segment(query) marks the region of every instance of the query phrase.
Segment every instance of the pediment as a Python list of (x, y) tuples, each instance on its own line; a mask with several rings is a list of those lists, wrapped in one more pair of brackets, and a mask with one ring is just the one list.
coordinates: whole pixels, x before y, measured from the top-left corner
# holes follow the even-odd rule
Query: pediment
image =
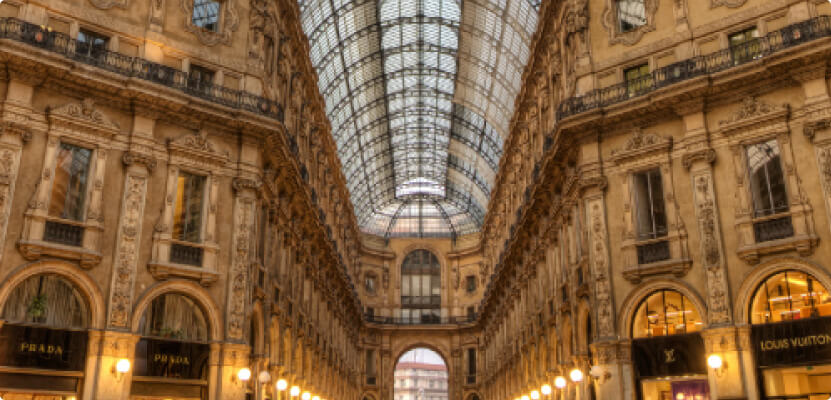
[(214, 144), (207, 138), (207, 131), (203, 129), (198, 132), (190, 133), (168, 141), (168, 149), (172, 155), (218, 166), (223, 166), (229, 161), (230, 157), (229, 153), (218, 150)]
[(724, 134), (730, 134), (742, 129), (753, 129), (771, 124), (784, 123), (789, 111), (789, 106), (786, 104), (779, 105), (766, 102), (754, 96), (743, 99), (740, 107), (731, 113), (728, 118), (719, 122), (720, 131)]
[(672, 141), (671, 137), (663, 137), (657, 134), (651, 133), (644, 133), (639, 127), (626, 142), (623, 147), (613, 150), (611, 155), (612, 160), (617, 164), (621, 164), (632, 160), (639, 157), (658, 152), (664, 152), (669, 151), (672, 145)]
[(80, 102), (69, 103), (58, 107), (48, 109), (47, 112), (50, 123), (53, 127), (69, 129), (84, 132), (94, 132), (102, 136), (111, 137), (119, 133), (121, 129), (118, 123), (114, 121), (103, 112), (96, 107), (93, 100), (88, 98)]

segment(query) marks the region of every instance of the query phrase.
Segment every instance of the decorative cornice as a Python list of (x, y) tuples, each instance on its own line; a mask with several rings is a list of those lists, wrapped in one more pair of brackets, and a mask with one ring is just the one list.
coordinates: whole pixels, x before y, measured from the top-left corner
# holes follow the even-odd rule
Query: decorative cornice
[(53, 126), (63, 126), (74, 129), (80, 129), (84, 131), (91, 131), (103, 136), (112, 137), (120, 132), (120, 126), (106, 115), (95, 107), (94, 99), (88, 98), (80, 102), (66, 104), (55, 108), (51, 107), (47, 108), (48, 119)]
[(719, 123), (721, 133), (725, 134), (729, 134), (738, 130), (769, 121), (774, 119), (786, 117), (790, 110), (788, 104), (778, 105), (768, 103), (754, 96), (743, 99), (740, 108), (735, 111), (725, 120), (721, 120)]
[(235, 192), (240, 192), (245, 190), (249, 190), (258, 191), (262, 186), (262, 181), (257, 179), (251, 179), (247, 178), (235, 177), (232, 181), (232, 187)]
[(128, 151), (123, 154), (122, 159), (123, 165), (128, 166), (134, 164), (144, 165), (150, 173), (156, 168), (157, 162), (155, 158), (149, 155), (144, 154), (132, 151)]
[(710, 148), (706, 148), (687, 153), (682, 156), (682, 163), (685, 169), (689, 170), (692, 166), (694, 162), (699, 161), (704, 161), (711, 164), (715, 161), (716, 157), (716, 153), (714, 149)]
[(611, 158), (618, 165), (645, 154), (661, 151), (669, 151), (672, 146), (672, 137), (665, 138), (655, 134), (645, 134), (642, 130), (638, 128), (626, 143), (623, 148), (617, 149), (612, 151)]

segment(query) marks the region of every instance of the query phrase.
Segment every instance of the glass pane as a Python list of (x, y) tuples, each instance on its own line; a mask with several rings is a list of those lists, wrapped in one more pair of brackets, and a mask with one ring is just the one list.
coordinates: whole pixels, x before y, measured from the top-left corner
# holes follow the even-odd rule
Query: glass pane
[(636, 206), (636, 218), (637, 222), (636, 227), (639, 238), (651, 238), (653, 231), (653, 224), (650, 200), (649, 180), (646, 172), (638, 173), (633, 176), (633, 189)]
[(188, 297), (178, 294), (169, 293), (157, 297), (146, 310), (142, 320), (141, 333), (146, 336), (160, 337), (181, 340), (203, 342), (207, 341), (207, 322), (201, 309)]
[(178, 240), (196, 243), (201, 242), (201, 228), (206, 177), (181, 172), (177, 179), (177, 190), (174, 214), (173, 237)]
[(51, 275), (39, 275), (28, 278), (13, 289), (3, 309), (2, 318), (9, 323), (27, 323), (42, 324), (57, 328), (87, 328), (89, 312), (86, 302), (74, 285), (59, 276)]
[(78, 221), (83, 220), (88, 177), (92, 151), (88, 149), (82, 148), (64, 143), (61, 143), (56, 159), (55, 175), (53, 183), (49, 211), (49, 216)]
[(632, 337), (639, 338), (690, 333), (700, 331), (704, 325), (699, 313), (691, 301), (679, 292), (672, 290), (661, 290), (648, 296), (639, 307), (634, 318), (632, 328)]
[(747, 146), (746, 153), (751, 184), (751, 191), (754, 210), (754, 215), (758, 217), (780, 213), (788, 210), (787, 193), (780, 158), (780, 151), (777, 141), (774, 139), (766, 142)]
[(619, 30), (622, 32), (627, 32), (635, 29), (638, 27), (646, 24), (644, 0), (618, 0), (617, 3)]
[(761, 284), (754, 295), (750, 309), (751, 323), (755, 324), (772, 323), (797, 319), (831, 316), (831, 298), (827, 289), (811, 276), (797, 271), (787, 271), (772, 275)]
[(208, 0), (194, 0), (193, 6), (192, 23), (196, 26), (209, 31), (218, 31), (220, 4), (218, 1)]

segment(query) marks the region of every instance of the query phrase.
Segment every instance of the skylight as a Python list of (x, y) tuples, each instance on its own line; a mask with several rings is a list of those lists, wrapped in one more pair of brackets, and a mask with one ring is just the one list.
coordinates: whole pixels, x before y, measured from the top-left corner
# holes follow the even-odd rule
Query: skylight
[(300, 0), (303, 27), (311, 44), (311, 57), (319, 77), (318, 87), (322, 93), (360, 227), (366, 232), (386, 236), (454, 236), (478, 231), (482, 223), (520, 84), (521, 75), (529, 55), (529, 44), (537, 23), (538, 0)]

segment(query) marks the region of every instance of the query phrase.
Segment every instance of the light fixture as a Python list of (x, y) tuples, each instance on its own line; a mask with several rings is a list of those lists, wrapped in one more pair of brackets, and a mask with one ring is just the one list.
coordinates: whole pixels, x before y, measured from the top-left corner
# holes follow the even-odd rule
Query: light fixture
[(283, 391), (287, 389), (288, 385), (287, 381), (284, 379), (279, 379), (276, 384), (276, 387), (278, 391)]
[(521, 398), (521, 400), (530, 400), (528, 395), (522, 395)]
[(127, 358), (122, 358), (117, 361), (112, 370), (113, 375), (115, 376), (117, 380), (121, 380), (124, 375), (130, 370), (130, 362)]
[(312, 397), (312, 400), (321, 400), (319, 396), (316, 395)]
[(541, 391), (543, 395), (550, 395), (552, 392), (552, 387), (548, 384), (543, 384), (540, 391)]
[(311, 400), (311, 393), (307, 391), (306, 391), (302, 393), (301, 399), (304, 400)]
[(566, 387), (567, 383), (566, 379), (562, 376), (557, 376), (559, 377), (556, 377), (554, 382), (556, 387), (559, 389), (562, 389)]
[(250, 369), (248, 368), (242, 368), (237, 372), (237, 377), (240, 382), (246, 382), (250, 379), (252, 374)]
[(719, 354), (711, 354), (707, 359), (707, 364), (715, 373), (717, 377), (721, 377), (724, 371), (727, 367), (726, 363)]
[(707, 362), (708, 366), (713, 369), (718, 369), (722, 368), (723, 364), (723, 360), (720, 355), (715, 354), (713, 354), (708, 357)]
[(295, 386), (292, 386), (290, 390), (290, 394), (292, 397), (296, 397), (300, 395), (300, 390), (299, 386)]
[(533, 400), (539, 400), (540, 398), (540, 392), (536, 390), (532, 390), (530, 394), (530, 398)]
[(122, 374), (129, 372), (131, 365), (130, 361), (125, 358), (121, 358), (116, 364), (116, 371)]
[(580, 382), (582, 381), (584, 377), (583, 372), (579, 369), (575, 368), (570, 371), (569, 376), (572, 381), (576, 383)]
[(607, 370), (599, 365), (595, 365), (590, 368), (589, 374), (593, 379), (601, 381), (601, 383), (611, 378), (611, 373)]
[(258, 375), (258, 382), (262, 384), (265, 384), (271, 381), (271, 377), (270, 373), (266, 370), (262, 370)]

